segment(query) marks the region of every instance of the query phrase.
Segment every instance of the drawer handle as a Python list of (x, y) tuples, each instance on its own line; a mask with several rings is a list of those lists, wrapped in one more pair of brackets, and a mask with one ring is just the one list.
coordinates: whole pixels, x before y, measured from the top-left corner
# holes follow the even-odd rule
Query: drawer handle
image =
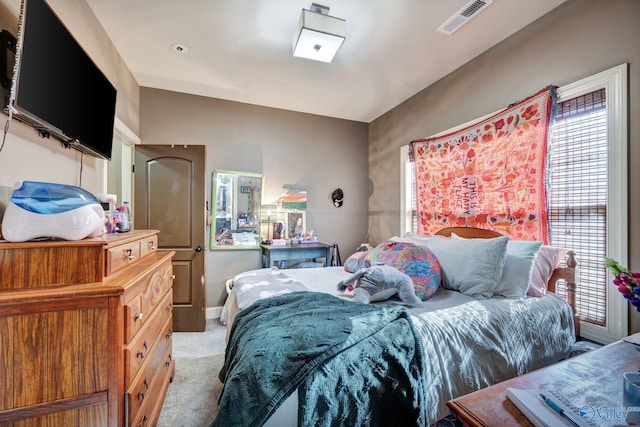
[(149, 388), (149, 387), (146, 377), (144, 381), (145, 390), (144, 392), (140, 391), (139, 393), (138, 391), (138, 398), (139, 400), (143, 400), (148, 392)]
[(128, 259), (128, 260), (132, 261), (134, 259), (133, 250), (131, 248), (127, 248), (125, 252)]
[(169, 330), (166, 335), (166, 339), (168, 340), (171, 339), (172, 335), (172, 329), (169, 329)]
[(156, 249), (155, 244), (156, 243), (152, 240), (148, 242), (149, 249), (153, 251), (154, 250)]
[(147, 353), (148, 348), (146, 340), (143, 343), (143, 345), (144, 351), (138, 351), (137, 353), (137, 357), (143, 359), (146, 355), (146, 351)]
[(141, 420), (140, 423), (140, 427), (145, 427), (143, 426), (147, 423), (145, 422), (148, 421), (148, 417), (145, 415), (144, 415)]
[(171, 354), (169, 354), (166, 362), (165, 363), (165, 364), (168, 368), (171, 364), (171, 360), (172, 358)]
[(136, 313), (134, 316), (134, 321), (141, 320), (143, 319), (143, 314), (141, 311), (140, 313)]
[(172, 274), (170, 277), (171, 280), (175, 280), (176, 277), (175, 274)]

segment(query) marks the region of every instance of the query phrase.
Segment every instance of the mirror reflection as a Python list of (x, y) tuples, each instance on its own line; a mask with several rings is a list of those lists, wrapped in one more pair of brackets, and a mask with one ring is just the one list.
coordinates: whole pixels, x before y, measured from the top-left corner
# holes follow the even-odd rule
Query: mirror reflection
[(284, 184), (282, 188), (282, 193), (279, 199), (280, 207), (281, 209), (302, 210), (306, 210), (307, 206), (307, 188)]
[(282, 192), (280, 198), (276, 201), (277, 211), (277, 215), (273, 227), (273, 239), (299, 239), (304, 236), (306, 229), (307, 190), (306, 188), (293, 185), (284, 184), (282, 188)]
[(212, 197), (214, 210), (211, 223), (211, 239), (210, 248), (215, 249), (249, 249), (258, 248), (260, 243), (260, 208), (262, 193), (263, 174), (219, 170), (214, 172), (212, 186)]

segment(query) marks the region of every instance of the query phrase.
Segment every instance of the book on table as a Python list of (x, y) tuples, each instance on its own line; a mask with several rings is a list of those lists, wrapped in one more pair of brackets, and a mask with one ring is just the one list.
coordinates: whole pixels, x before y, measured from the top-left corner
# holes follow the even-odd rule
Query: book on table
[[(507, 398), (520, 410), (532, 424), (537, 427), (554, 427), (564, 425), (585, 427), (595, 425), (579, 416), (579, 411), (567, 405), (563, 402), (554, 394), (546, 391), (522, 389), (511, 388), (507, 388), (506, 391)], [(564, 412), (564, 416), (547, 404), (540, 394), (542, 394), (552, 399), (552, 404)]]

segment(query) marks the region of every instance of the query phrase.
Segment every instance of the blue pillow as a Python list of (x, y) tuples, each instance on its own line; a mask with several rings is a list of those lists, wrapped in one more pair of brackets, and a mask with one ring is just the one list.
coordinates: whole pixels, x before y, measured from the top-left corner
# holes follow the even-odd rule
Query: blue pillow
[(436, 235), (431, 238), (428, 246), (436, 256), (441, 266), (443, 287), (449, 289), (455, 290), (464, 294), (478, 298), (491, 298), (501, 277), (506, 258), (506, 254), (509, 237), (505, 236), (489, 239), (464, 239), (448, 238)]

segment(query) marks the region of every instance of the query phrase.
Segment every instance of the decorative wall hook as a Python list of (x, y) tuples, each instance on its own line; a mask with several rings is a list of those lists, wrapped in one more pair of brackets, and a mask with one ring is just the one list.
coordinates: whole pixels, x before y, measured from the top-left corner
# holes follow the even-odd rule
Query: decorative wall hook
[(332, 194), (332, 199), (333, 203), (336, 208), (341, 207), (343, 204), (343, 200), (344, 196), (343, 191), (339, 188), (335, 189)]

